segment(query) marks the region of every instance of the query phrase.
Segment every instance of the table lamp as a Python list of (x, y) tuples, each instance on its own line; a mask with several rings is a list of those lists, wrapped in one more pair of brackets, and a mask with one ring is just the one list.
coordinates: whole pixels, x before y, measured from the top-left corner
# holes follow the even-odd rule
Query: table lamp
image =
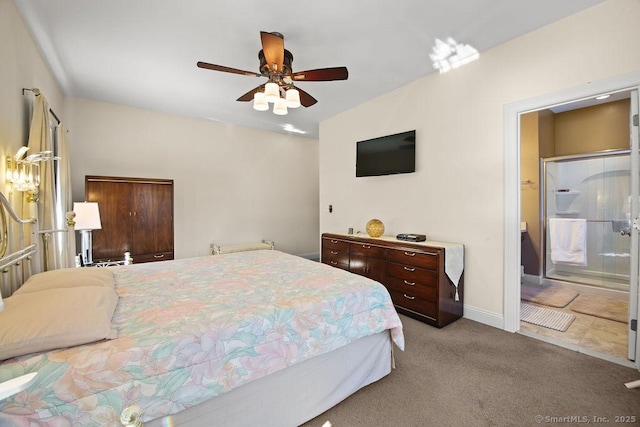
[(76, 215), (74, 219), (75, 221), (75, 229), (81, 232), (81, 252), (84, 264), (89, 265), (93, 264), (92, 251), (92, 230), (102, 229), (101, 224), (99, 210), (97, 202), (74, 202), (73, 210)]

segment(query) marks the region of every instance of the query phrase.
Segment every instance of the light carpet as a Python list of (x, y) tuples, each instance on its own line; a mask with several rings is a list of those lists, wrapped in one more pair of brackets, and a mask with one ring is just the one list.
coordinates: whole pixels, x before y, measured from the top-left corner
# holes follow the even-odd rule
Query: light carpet
[(522, 285), (521, 288), (521, 299), (527, 301), (547, 306), (561, 308), (565, 307), (578, 296), (578, 292), (569, 289), (554, 285), (546, 286)]
[(521, 312), (520, 316), (522, 321), (547, 328), (563, 332), (567, 330), (575, 318), (575, 315), (545, 308), (521, 302), (520, 307)]
[(623, 323), (628, 323), (628, 302), (624, 300), (605, 297), (598, 295), (586, 294), (582, 294), (571, 304), (570, 309), (576, 312), (606, 319), (612, 320)]

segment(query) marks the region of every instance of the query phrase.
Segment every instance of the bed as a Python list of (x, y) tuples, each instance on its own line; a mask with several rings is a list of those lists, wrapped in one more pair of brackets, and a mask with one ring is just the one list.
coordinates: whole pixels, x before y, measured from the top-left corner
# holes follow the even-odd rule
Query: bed
[[(4, 299), (5, 309), (0, 315), (0, 340), (9, 331), (26, 330), (42, 312), (54, 318), (41, 321), (63, 340), (77, 332), (61, 334), (55, 329), (101, 323), (95, 335), (82, 336), (85, 343), (64, 340), (62, 347), (14, 355), (0, 362), (0, 382), (35, 371), (39, 375), (28, 389), (0, 401), (0, 425), (40, 425), (51, 426), (82, 425), (120, 425), (124, 409), (139, 408), (144, 426), (189, 425), (228, 425), (295, 426), (312, 419), (361, 388), (386, 376), (392, 370), (394, 346), (404, 349), (402, 324), (383, 285), (348, 272), (276, 250), (257, 250), (152, 263), (102, 268), (63, 269), (31, 276), (13, 296)], [(37, 309), (13, 318), (10, 313), (25, 313), (24, 306), (36, 300)]]

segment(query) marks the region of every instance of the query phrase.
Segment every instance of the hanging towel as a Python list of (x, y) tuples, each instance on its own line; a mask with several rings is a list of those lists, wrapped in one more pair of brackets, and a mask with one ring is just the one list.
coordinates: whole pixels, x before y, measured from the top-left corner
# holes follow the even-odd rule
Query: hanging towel
[(562, 263), (580, 266), (587, 266), (586, 240), (586, 228), (587, 224), (586, 219), (556, 218), (549, 218), (549, 230), (551, 254), (551, 259), (553, 263)]

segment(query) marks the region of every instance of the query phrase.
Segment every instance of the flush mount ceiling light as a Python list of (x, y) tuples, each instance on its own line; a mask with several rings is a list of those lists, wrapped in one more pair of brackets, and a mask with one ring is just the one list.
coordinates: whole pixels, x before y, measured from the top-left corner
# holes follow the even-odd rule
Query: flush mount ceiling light
[(479, 58), (479, 54), (477, 50), (468, 44), (457, 43), (453, 38), (447, 38), (446, 42), (439, 39), (436, 39), (433, 49), (433, 53), (429, 55), (433, 63), (433, 65), (441, 74), (452, 69), (468, 63)]

